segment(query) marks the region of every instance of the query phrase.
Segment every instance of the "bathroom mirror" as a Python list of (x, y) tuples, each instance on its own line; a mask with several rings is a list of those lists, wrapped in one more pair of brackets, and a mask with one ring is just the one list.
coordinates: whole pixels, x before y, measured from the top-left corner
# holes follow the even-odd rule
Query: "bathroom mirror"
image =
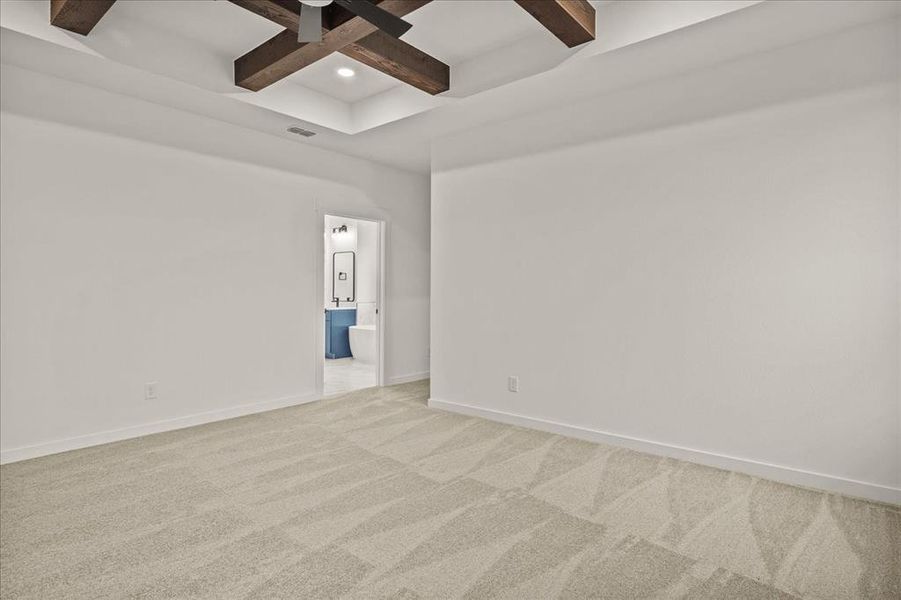
[(332, 295), (333, 301), (337, 300), (341, 302), (355, 302), (355, 253), (351, 251), (334, 252), (332, 259), (333, 280)]

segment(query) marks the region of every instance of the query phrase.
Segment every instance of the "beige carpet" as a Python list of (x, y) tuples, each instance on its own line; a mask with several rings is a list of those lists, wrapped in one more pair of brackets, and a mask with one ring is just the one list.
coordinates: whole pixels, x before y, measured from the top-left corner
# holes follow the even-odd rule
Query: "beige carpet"
[(899, 599), (900, 509), (781, 485), (752, 477), (429, 409), (427, 382), (359, 392), (323, 402), (3, 466), (0, 470), (0, 595), (4, 598), (339, 598), (608, 598), (776, 599), (793, 597)]

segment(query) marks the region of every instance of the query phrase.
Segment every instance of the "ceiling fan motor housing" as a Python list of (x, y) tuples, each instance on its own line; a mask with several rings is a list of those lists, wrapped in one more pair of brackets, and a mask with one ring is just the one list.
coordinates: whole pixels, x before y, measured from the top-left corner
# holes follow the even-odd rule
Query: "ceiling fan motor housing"
[(408, 22), (386, 10), (369, 0), (301, 0), (300, 20), (298, 30), (298, 41), (302, 43), (322, 42), (322, 8), (333, 3), (367, 21), (389, 35), (399, 38), (413, 26)]

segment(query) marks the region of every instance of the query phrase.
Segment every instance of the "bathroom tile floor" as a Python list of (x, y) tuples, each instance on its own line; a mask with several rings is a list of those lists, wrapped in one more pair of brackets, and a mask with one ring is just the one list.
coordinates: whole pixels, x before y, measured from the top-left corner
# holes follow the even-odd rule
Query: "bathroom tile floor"
[(376, 366), (372, 364), (361, 363), (352, 357), (340, 359), (325, 359), (323, 394), (328, 395), (377, 386)]

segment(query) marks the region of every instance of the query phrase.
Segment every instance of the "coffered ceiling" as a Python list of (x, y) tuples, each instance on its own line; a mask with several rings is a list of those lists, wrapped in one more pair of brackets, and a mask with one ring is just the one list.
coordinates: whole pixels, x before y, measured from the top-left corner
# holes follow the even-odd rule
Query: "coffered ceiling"
[[(252, 53), (262, 53), (266, 69), (271, 59), (263, 43), (283, 34), (291, 44), (297, 35), (283, 27), (284, 19), (271, 18), (275, 9), (286, 15), (301, 5), (294, 0), (126, 0), (93, 2), (110, 8), (87, 15), (97, 22), (85, 36), (50, 26), (50, 7), (46, 1), (12, 1), (3, 3), (3, 25), (104, 58), (184, 82), (343, 133), (352, 134), (443, 105), (448, 99), (464, 97), (544, 70), (574, 53), (514, 0), (391, 0), (387, 3), (414, 9), (404, 16), (414, 26), (403, 38), (404, 46), (453, 69), (451, 89), (437, 97), (337, 51), (308, 64), (286, 76), (250, 82), (241, 73)], [(504, 50), (514, 46), (518, 59), (512, 70)], [(341, 78), (336, 71), (343, 66), (355, 71), (351, 78)], [(593, 8), (606, 3), (583, 0), (566, 0)], [(70, 0), (71, 11), (83, 10), (86, 4)], [(372, 108), (390, 103), (388, 112)]]
[[(855, 4), (831, 2), (762, 2), (755, 0), (591, 1), (597, 13), (597, 38), (571, 49), (513, 0), (432, 0), (405, 17), (414, 27), (401, 39), (451, 67), (450, 90), (434, 96), (340, 53), (333, 53), (256, 92), (235, 85), (235, 60), (285, 29), (227, 0), (117, 0), (86, 37), (51, 25), (49, 0), (4, 0), (0, 5), (3, 63), (62, 77), (317, 146), (415, 170), (428, 170), (430, 139), (583, 98), (776, 45), (897, 10), (897, 3), (861, 1)], [(292, 125), (316, 132), (315, 138), (300, 138), (285, 132)], [(342, 78), (336, 72), (341, 66), (354, 69), (354, 77)]]

